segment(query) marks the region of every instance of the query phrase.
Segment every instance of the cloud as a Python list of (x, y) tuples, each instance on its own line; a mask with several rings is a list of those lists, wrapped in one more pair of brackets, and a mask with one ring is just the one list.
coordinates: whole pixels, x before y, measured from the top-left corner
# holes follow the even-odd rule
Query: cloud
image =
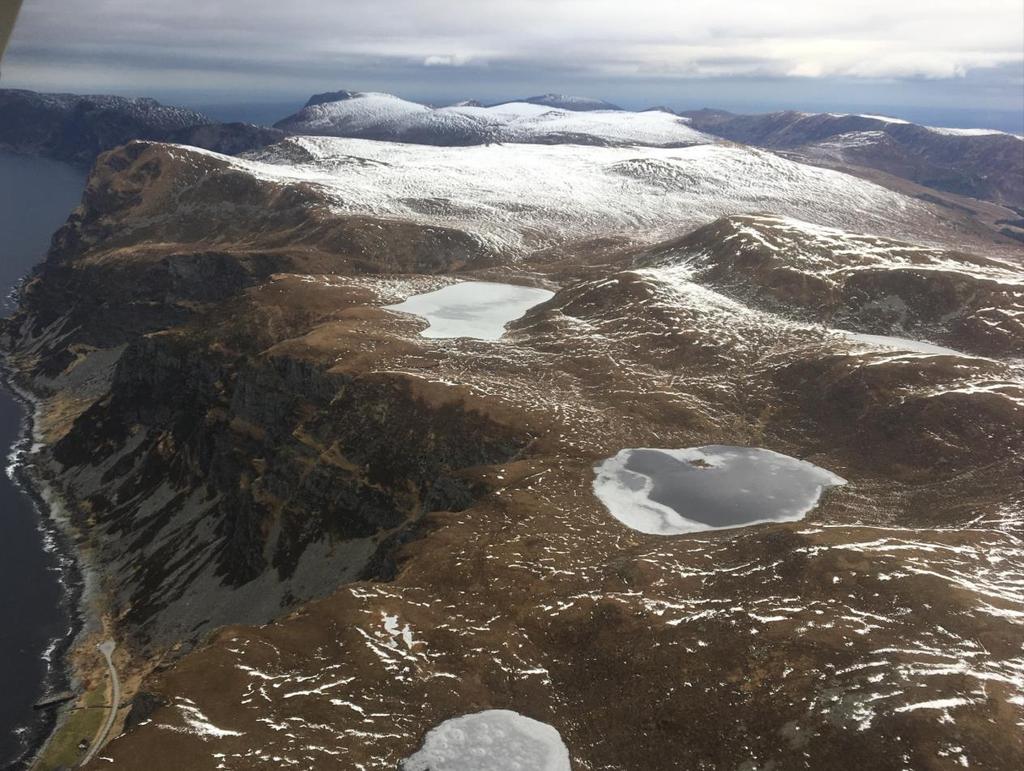
[(472, 59), (466, 56), (451, 54), (446, 55), (435, 55), (427, 56), (423, 62), (424, 66), (429, 67), (459, 67), (470, 63)]
[(490, 73), (571, 73), (574, 77), (644, 79), (759, 78), (947, 79), (1024, 60), (1020, 0), (833, 0), (788, 0), (774, 4), (760, 0), (529, 0), (290, 0), (146, 2), (142, 0), (36, 0), (26, 3), (12, 42), (4, 79), (30, 84), (68, 78), (70, 87), (86, 78), (108, 85), (151, 77), (196, 81), (235, 89), (248, 78), (251, 86), (331, 79), (335, 86), (352, 85), (346, 74), (402, 70), (407, 78), (417, 69), (488, 67)]

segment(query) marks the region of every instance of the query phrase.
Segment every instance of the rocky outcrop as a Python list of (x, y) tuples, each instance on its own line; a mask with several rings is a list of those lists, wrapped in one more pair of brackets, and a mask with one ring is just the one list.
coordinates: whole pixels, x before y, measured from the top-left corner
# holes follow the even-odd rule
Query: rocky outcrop
[(606, 101), (594, 98), (574, 96), (552, 93), (530, 97), (521, 100), (525, 103), (540, 105), (557, 109), (586, 112), (588, 111), (603, 110), (622, 111), (621, 107)]
[(321, 104), (346, 100), (351, 98), (357, 93), (346, 90), (340, 90), (332, 92), (326, 92), (315, 94), (308, 99), (303, 107), (310, 107)]

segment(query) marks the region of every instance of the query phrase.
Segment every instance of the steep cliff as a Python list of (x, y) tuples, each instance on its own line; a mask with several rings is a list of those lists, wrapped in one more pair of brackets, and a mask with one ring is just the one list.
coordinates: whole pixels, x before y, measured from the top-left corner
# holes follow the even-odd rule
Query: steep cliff
[[(309, 264), (372, 269), (359, 239), (397, 238), (389, 258), (444, 264), (453, 257), (430, 243), (435, 238), (458, 254), (459, 234), (384, 223), (341, 221), (316, 208), (300, 189), (239, 188), (240, 180), (211, 159), (206, 167), (179, 174), (173, 149), (135, 144), (100, 158), (78, 210), (55, 236), (49, 257), (25, 286), (20, 311), (4, 326), (4, 342), (22, 384), (46, 403), (44, 426), (51, 442), (36, 465), (74, 506), (73, 524), (101, 565), (111, 610), (142, 650), (161, 650), (227, 623), (265, 622), (297, 602), (325, 594), (346, 581), (394, 572), (393, 546), (415, 536), (423, 513), (465, 508), (484, 488), (462, 475), (466, 469), (516, 458), (528, 445), (530, 436), (452, 401), (427, 405), (400, 375), (348, 374), (331, 371), (331, 363), (275, 351), (274, 344), (303, 334), (341, 309), (266, 308), (250, 295), (273, 275)], [(201, 205), (213, 196), (230, 205), (232, 217), (262, 221), (266, 252), (255, 229), (247, 237), (253, 247), (213, 248), (230, 237), (221, 215)], [(292, 229), (308, 232), (308, 245), (285, 251), (278, 248)]]

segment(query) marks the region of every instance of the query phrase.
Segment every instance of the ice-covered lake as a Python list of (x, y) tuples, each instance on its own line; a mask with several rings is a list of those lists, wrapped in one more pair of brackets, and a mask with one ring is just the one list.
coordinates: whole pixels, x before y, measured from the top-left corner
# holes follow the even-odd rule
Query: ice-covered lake
[(777, 521), (793, 521), (801, 519), (815, 506), (825, 488), (845, 484), (845, 479), (810, 463), (766, 449), (717, 445), (680, 449), (625, 449), (595, 467), (594, 493), (615, 517), (628, 526), (644, 533), (668, 535), (742, 526)]
[(508, 323), (523, 316), (529, 309), (551, 298), (554, 293), (543, 289), (501, 283), (481, 282), (462, 282), (433, 291), (413, 296), (399, 304), (386, 306), (386, 309), (420, 316), (428, 321), (429, 325), (420, 335), (430, 338), (452, 338), (463, 337), (495, 341), (502, 336)]
[(551, 726), (508, 710), (489, 710), (446, 720), (428, 733), (420, 750), (400, 764), (401, 771), (571, 771), (569, 753), (557, 730)]

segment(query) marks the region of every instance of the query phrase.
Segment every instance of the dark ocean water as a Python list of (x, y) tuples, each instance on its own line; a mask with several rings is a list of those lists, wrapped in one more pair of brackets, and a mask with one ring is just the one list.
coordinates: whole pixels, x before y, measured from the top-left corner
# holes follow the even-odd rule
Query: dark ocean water
[[(18, 451), (24, 416), (23, 406), (5, 389), (0, 387), (0, 445), (6, 458), (6, 473), (0, 475), (0, 768), (6, 768), (22, 753), (40, 727), (42, 716), (31, 708), (47, 688), (47, 660), (57, 642), (67, 637), (70, 621), (59, 563), (51, 538), (40, 527), (40, 516), (31, 499), (12, 478), (12, 454)], [(78, 202), (84, 182), (84, 173), (54, 161), (0, 153), (0, 285), (3, 297), (2, 316), (13, 310), (7, 292), (44, 256), (51, 236)]]

